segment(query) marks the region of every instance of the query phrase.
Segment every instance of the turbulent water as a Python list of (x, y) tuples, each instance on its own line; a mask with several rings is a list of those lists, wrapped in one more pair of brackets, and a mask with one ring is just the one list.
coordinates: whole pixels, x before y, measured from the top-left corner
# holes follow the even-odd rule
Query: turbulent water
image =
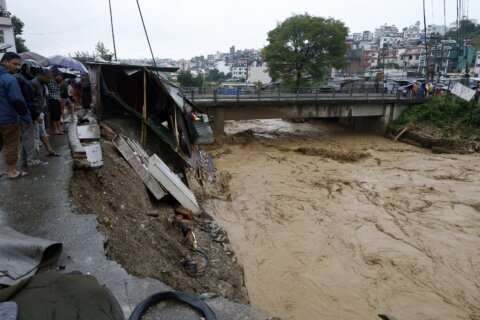
[(426, 150), (367, 134), (362, 134), (324, 123), (290, 123), (276, 120), (229, 123), (226, 129), (230, 137), (212, 150), (217, 168), (218, 181), (215, 187), (208, 191), (205, 206), (227, 232), (240, 262), (244, 267), (246, 284), (253, 306), (286, 319), (378, 319), (377, 314), (386, 314), (397, 319), (480, 319), (480, 155), (438, 155)]

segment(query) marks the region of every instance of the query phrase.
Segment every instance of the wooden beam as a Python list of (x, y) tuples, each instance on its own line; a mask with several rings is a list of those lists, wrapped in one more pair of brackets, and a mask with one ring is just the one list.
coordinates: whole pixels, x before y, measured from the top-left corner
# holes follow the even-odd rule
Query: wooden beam
[(142, 146), (146, 147), (147, 143), (147, 123), (146, 125), (147, 117), (147, 84), (146, 69), (144, 69), (143, 72), (143, 82), (144, 86), (143, 95), (143, 100), (142, 119), (142, 123), (141, 140)]
[(114, 144), (126, 160), (134, 170), (144, 183), (152, 194), (158, 200), (162, 199), (166, 194), (166, 193), (161, 186), (157, 181), (150, 173), (146, 167), (141, 161), (135, 154), (130, 147), (123, 137), (119, 136), (118, 138), (114, 140)]

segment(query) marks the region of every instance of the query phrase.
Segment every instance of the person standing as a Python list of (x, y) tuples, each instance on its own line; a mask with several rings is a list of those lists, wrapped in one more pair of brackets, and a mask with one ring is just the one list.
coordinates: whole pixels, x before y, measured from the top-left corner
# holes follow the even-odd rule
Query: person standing
[(60, 78), (61, 76), (57, 67), (53, 66), (51, 69), (53, 77), (50, 80), (47, 85), (48, 89), (48, 98), (47, 103), (50, 116), (50, 122), (53, 135), (64, 135), (61, 126), (61, 101), (60, 88), (57, 82), (57, 78)]
[[(33, 95), (36, 102), (41, 108), (41, 112), (38, 123), (39, 123), (39, 136), (38, 138), (42, 143), (46, 150), (47, 156), (60, 156), (60, 154), (54, 151), (50, 144), (48, 136), (45, 129), (45, 118), (46, 120), (45, 110), (47, 106), (47, 92), (46, 85), (52, 77), (51, 71), (47, 68), (43, 68), (43, 69), (31, 82), (33, 90)], [(37, 140), (36, 145), (37, 152), (39, 152), (39, 143)]]
[(82, 74), (81, 77), (81, 94), (82, 108), (86, 109), (90, 108), (91, 98), (91, 89), (90, 80), (89, 82), (88, 74)]
[(48, 164), (47, 162), (41, 161), (36, 146), (35, 137), (38, 137), (39, 133), (39, 123), (38, 123), (41, 112), (41, 107), (37, 104), (33, 94), (33, 88), (30, 81), (40, 72), (42, 71), (42, 67), (34, 61), (29, 60), (25, 60), (21, 67), (20, 72), (16, 73), (14, 76), (17, 80), (33, 121), (33, 125), (27, 125), (20, 121), (21, 141), (21, 147), (20, 162), (27, 166), (31, 167)]
[(3, 149), (5, 158), (8, 168), (8, 178), (15, 179), (28, 175), (28, 172), (18, 171), (16, 168), (20, 143), (20, 135), (19, 120), (31, 126), (33, 122), (24, 99), (17, 81), (12, 75), (20, 69), (22, 60), (18, 54), (11, 52), (6, 52), (0, 60), (0, 150)]

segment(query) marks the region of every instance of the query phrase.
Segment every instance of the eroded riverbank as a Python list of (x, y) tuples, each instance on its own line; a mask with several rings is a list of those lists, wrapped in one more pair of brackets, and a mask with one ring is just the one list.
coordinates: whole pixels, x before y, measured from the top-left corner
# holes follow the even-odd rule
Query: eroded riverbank
[(480, 201), (478, 197), (480, 189), (479, 155), (437, 155), (429, 151), (371, 135), (355, 133), (339, 127), (322, 123), (293, 124), (275, 120), (227, 124), (230, 137), (212, 149), (218, 171), (218, 182), (205, 194), (204, 205), (226, 231), (241, 263), (244, 267), (246, 284), (252, 305), (286, 319), (374, 319), (379, 312), (401, 319), (480, 319)]

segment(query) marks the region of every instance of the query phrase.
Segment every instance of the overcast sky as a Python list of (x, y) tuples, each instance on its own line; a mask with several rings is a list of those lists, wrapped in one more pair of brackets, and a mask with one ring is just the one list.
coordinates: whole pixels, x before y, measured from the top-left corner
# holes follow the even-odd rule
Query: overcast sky
[[(423, 21), (422, 0), (245, 0), (241, 1), (209, 0), (139, 0), (143, 15), (154, 53), (156, 57), (178, 59), (218, 52), (228, 52), (230, 46), (234, 45), (238, 49), (253, 48), (258, 49), (266, 45), (267, 33), (292, 14), (308, 13), (315, 16), (330, 17), (343, 21), (349, 29), (351, 33), (374, 29), (386, 23), (395, 25), (400, 29), (413, 24), (418, 20)], [(29, 49), (46, 56), (57, 54), (67, 55), (76, 51), (93, 51), (96, 43), (100, 41), (113, 51), (108, 0), (7, 0), (7, 9), (25, 23), (23, 36)], [(136, 0), (111, 0), (117, 53), (119, 58), (136, 58), (151, 57), (137, 7)], [(427, 24), (444, 24), (443, 0), (426, 0), (427, 10)], [(480, 0), (464, 0), (470, 19), (480, 19)], [(456, 20), (456, 0), (446, 0), (447, 24)]]

